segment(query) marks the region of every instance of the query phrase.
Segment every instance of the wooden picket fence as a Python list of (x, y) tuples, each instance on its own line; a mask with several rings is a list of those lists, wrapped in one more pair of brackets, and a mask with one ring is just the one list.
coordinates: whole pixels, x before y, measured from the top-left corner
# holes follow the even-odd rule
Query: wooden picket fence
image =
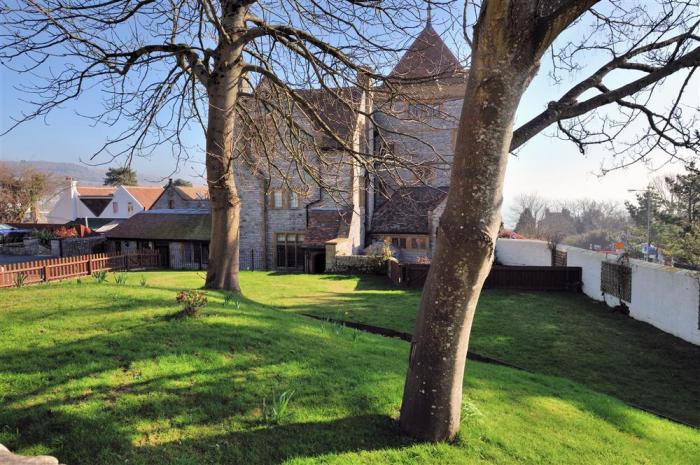
[(18, 275), (23, 275), (23, 285), (60, 280), (75, 277), (91, 275), (98, 271), (124, 271), (142, 269), (152, 269), (161, 267), (160, 254), (156, 251), (140, 251), (135, 253), (123, 254), (111, 254), (103, 253), (51, 259), (10, 264), (0, 265), (0, 288), (15, 287), (18, 282)]

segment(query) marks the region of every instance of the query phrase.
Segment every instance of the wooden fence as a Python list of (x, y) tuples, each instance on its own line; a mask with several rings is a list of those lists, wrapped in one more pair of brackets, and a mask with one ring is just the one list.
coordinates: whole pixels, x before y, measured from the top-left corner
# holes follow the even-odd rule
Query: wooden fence
[[(582, 283), (582, 269), (578, 267), (552, 266), (511, 266), (493, 265), (484, 285), (484, 288), (517, 289), (528, 290), (557, 290), (580, 291)], [(392, 261), (390, 265), (390, 277), (393, 283), (398, 286), (419, 287), (423, 286), (429, 270), (430, 264), (399, 263)]]
[(572, 291), (579, 292), (582, 284), (582, 267), (552, 266), (508, 266), (494, 265), (484, 284), (484, 288), (515, 289), (553, 291)]
[(3, 265), (0, 265), (0, 288), (13, 287), (19, 282), (18, 275), (23, 275), (22, 284), (31, 284), (89, 275), (97, 271), (125, 271), (139, 269), (151, 269), (161, 267), (160, 256), (157, 251), (140, 251), (132, 254), (108, 254), (104, 253), (42, 260)]

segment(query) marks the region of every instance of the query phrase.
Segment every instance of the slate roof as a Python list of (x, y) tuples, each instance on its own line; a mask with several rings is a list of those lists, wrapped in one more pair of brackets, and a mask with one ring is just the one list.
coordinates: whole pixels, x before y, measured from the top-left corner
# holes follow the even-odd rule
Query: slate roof
[(123, 186), (145, 209), (149, 209), (155, 202), (159, 198), (163, 191), (163, 187), (143, 186)]
[(447, 187), (436, 188), (425, 186), (419, 187), (405, 187), (398, 190), (374, 212), (371, 225), (371, 233), (376, 234), (386, 233), (425, 234), (430, 234), (429, 219), (429, 213), (437, 207), (447, 195)]
[[(313, 89), (294, 89), (298, 96), (306, 102), (309, 107), (313, 108), (321, 120), (340, 138), (349, 142), (355, 130), (359, 114), (360, 105), (362, 100), (362, 90), (356, 87), (325, 87)], [(329, 137), (313, 117), (306, 113), (300, 104), (296, 104), (296, 110), (305, 114), (315, 130), (319, 131), (318, 142), (322, 147), (333, 148), (339, 145), (333, 138)], [(275, 98), (274, 93), (269, 90), (273, 84), (264, 78), (257, 87), (255, 93), (259, 95), (261, 99), (271, 100)], [(287, 106), (286, 101), (278, 104), (283, 107)], [(253, 100), (246, 100), (247, 105), (253, 104)]]
[[(338, 136), (344, 140), (349, 141), (353, 134), (356, 126), (359, 108), (361, 101), (362, 93), (361, 89), (353, 87), (347, 87), (343, 88), (315, 89), (298, 90), (300, 95), (316, 112), (328, 127)], [(327, 145), (333, 145), (337, 143), (331, 138), (324, 134), (323, 144)]]
[(349, 225), (351, 218), (351, 213), (350, 209), (339, 210), (309, 210), (309, 217), (308, 226), (305, 232), (303, 247), (324, 247), (325, 243), (338, 237), (347, 238), (349, 234)]
[(389, 77), (400, 77), (404, 79), (421, 79), (435, 76), (446, 77), (451, 77), (462, 74), (464, 70), (460, 62), (429, 23), (411, 45), (391, 72)]
[(105, 233), (106, 237), (112, 239), (151, 240), (194, 241), (209, 241), (211, 232), (211, 219), (209, 210), (197, 209), (167, 209), (165, 210), (152, 210), (139, 213), (122, 222), (117, 226)]

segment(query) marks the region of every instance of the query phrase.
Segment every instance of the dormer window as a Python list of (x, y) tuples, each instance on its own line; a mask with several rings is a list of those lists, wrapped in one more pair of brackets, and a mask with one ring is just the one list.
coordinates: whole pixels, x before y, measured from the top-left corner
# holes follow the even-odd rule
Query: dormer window
[(119, 207), (117, 202), (114, 202), (112, 203), (113, 207), (113, 213), (119, 213)]

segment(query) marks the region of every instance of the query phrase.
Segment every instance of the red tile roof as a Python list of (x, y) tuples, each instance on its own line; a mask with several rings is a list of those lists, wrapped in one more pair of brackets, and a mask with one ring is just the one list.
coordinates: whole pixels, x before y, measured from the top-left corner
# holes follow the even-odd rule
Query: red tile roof
[(76, 189), (80, 196), (95, 197), (104, 197), (111, 196), (116, 191), (117, 187), (111, 186), (101, 187), (81, 186), (77, 186)]
[(175, 190), (179, 193), (182, 198), (186, 200), (209, 200), (209, 192), (207, 186), (174, 186)]
[(163, 191), (162, 187), (129, 186), (123, 186), (145, 209), (149, 209), (155, 202), (159, 198)]

